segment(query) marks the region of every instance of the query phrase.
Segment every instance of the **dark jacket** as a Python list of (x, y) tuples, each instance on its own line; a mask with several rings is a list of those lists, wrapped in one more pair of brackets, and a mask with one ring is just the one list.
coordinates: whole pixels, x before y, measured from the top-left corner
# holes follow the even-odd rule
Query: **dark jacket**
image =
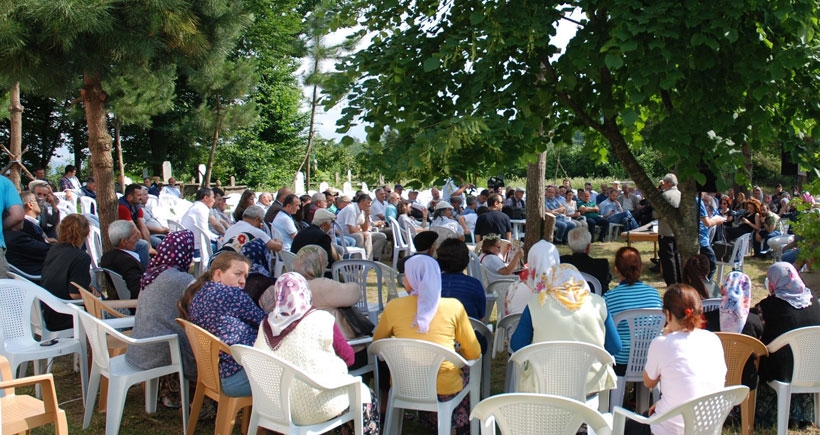
[(597, 278), (601, 285), (604, 292), (610, 288), (611, 275), (609, 261), (604, 258), (593, 258), (585, 253), (574, 253), (570, 255), (564, 255), (560, 257), (560, 262), (574, 265), (579, 271), (587, 273)]
[[(126, 282), (127, 286), (131, 293), (131, 299), (137, 299), (140, 289), (140, 280), (145, 270), (139, 261), (129, 254), (119, 249), (114, 249), (105, 253), (100, 260), (100, 267), (109, 269), (121, 275)], [(118, 295), (116, 293), (108, 295), (112, 299), (118, 299)], [(113, 283), (109, 281), (113, 290)]]

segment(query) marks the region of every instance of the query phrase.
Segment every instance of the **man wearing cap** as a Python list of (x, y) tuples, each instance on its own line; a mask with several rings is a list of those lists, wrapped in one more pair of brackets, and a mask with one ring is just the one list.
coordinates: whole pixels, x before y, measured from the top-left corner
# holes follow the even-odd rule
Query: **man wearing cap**
[[(659, 217), (658, 222), (660, 267), (661, 267), (663, 278), (666, 284), (670, 285), (681, 281), (681, 263), (675, 237), (671, 227), (665, 218)], [(663, 198), (675, 208), (679, 208), (681, 199), (681, 194), (677, 187), (678, 181), (675, 174), (667, 173), (661, 181), (662, 191)]]
[(525, 190), (523, 187), (517, 187), (515, 190), (514, 195), (504, 201), (504, 206), (510, 207), (525, 208), (525, 202), (523, 199), (523, 197)]
[(399, 194), (398, 195), (400, 200), (402, 197), (403, 191), (403, 187), (401, 184), (397, 184), (394, 186), (393, 193)]
[(397, 263), (397, 269), (399, 273), (404, 273), (405, 263), (411, 258), (416, 255), (424, 255), (433, 256), (436, 249), (436, 242), (438, 238), (438, 234), (432, 231), (422, 231), (413, 238), (413, 243), (416, 249), (416, 253), (410, 256), (407, 256), (399, 259)]
[(370, 224), (369, 217), (372, 200), (368, 194), (362, 193), (357, 197), (355, 202), (344, 207), (338, 214), (337, 218), (343, 229), (344, 235), (352, 237), (355, 239), (357, 247), (364, 248), (369, 260), (378, 260), (380, 257), (386, 243), (386, 234), (377, 232), (370, 232)]
[(466, 230), (466, 225), (464, 226), (452, 218), (453, 210), (453, 206), (448, 201), (440, 201), (435, 208), (433, 221), (430, 227), (440, 227), (449, 229), (459, 236), (460, 240), (464, 241), (464, 234)]
[(332, 228), (337, 216), (324, 208), (320, 208), (315, 211), (313, 219), (308, 227), (298, 232), (290, 248), (291, 252), (296, 253), (303, 247), (309, 245), (317, 245), (321, 247), (326, 251), (328, 260), (328, 269), (337, 260), (342, 259), (332, 246), (330, 237), (328, 233)]

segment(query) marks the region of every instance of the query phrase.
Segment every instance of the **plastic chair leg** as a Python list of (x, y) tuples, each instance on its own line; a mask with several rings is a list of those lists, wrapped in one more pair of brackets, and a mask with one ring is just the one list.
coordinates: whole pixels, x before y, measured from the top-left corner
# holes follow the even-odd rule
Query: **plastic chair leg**
[(95, 403), (100, 386), (101, 380), (101, 374), (99, 369), (95, 364), (92, 368), (85, 404), (85, 408), (83, 422), (83, 430), (87, 429), (90, 425)]
[(128, 386), (124, 385), (113, 385), (116, 384), (109, 381), (110, 386), (109, 391), (108, 404), (106, 416), (106, 435), (117, 435), (119, 432)]
[(203, 393), (204, 387), (200, 385), (197, 385), (190, 411), (190, 418), (188, 424), (187, 431), (187, 435), (194, 435), (196, 427), (203, 403), (205, 397)]
[(777, 435), (787, 435), (790, 410), (790, 398), (791, 394), (789, 388), (776, 388), (777, 398)]
[(756, 390), (751, 390), (748, 396), (741, 404), (741, 425), (742, 435), (750, 435), (753, 431), (755, 411), (756, 394)]

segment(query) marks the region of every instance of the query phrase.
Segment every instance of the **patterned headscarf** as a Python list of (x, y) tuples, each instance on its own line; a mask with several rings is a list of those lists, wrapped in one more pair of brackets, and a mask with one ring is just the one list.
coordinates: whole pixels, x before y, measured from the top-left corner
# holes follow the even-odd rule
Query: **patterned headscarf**
[(188, 272), (189, 267), (194, 257), (194, 234), (189, 230), (173, 232), (168, 234), (157, 248), (157, 255), (150, 260), (149, 264), (140, 281), (140, 289), (143, 290), (158, 277), (161, 273), (170, 268), (175, 268), (183, 272)]
[(553, 272), (553, 268), (560, 264), (560, 256), (556, 247), (551, 243), (544, 240), (541, 240), (530, 248), (528, 253), (527, 276), (526, 284), (533, 293), (540, 293), (546, 290), (546, 285)]
[(273, 309), (263, 321), (263, 326), (267, 342), (272, 349), (276, 349), (281, 340), (312, 308), (312, 295), (308, 287), (307, 281), (299, 273), (289, 272), (281, 275), (274, 285), (274, 290), (276, 303)]
[(806, 308), (812, 304), (812, 295), (811, 290), (807, 288), (796, 270), (792, 264), (785, 262), (777, 262), (770, 267), (767, 273), (768, 289), (770, 294), (789, 303), (789, 304), (798, 309)]
[(242, 246), (241, 253), (250, 260), (251, 264), (249, 274), (260, 274), (266, 277), (270, 277), (271, 275), (269, 270), (270, 260), (270, 252), (262, 239), (255, 239)]
[(324, 272), (327, 267), (328, 262), (327, 253), (323, 248), (317, 245), (306, 245), (299, 250), (293, 263), (293, 271), (299, 273), (308, 280), (323, 276)]
[(539, 303), (543, 305), (548, 294), (554, 298), (570, 311), (574, 311), (581, 307), (588, 299), (590, 294), (590, 289), (588, 283), (575, 266), (568, 264), (560, 264), (553, 267), (551, 273), (546, 274), (546, 280), (545, 284), (546, 290), (538, 293)]
[(741, 333), (748, 317), (750, 309), (751, 293), (751, 279), (746, 274), (736, 271), (732, 271), (725, 278), (721, 290), (722, 294), (720, 308), (720, 331), (727, 332)]
[(417, 308), (417, 312), (412, 326), (417, 327), (418, 333), (427, 333), (431, 322), (437, 311), (441, 295), (441, 270), (436, 260), (429, 256), (425, 255), (417, 255), (411, 257), (405, 264), (405, 276), (412, 289), (408, 289), (409, 295), (414, 295), (418, 297)]

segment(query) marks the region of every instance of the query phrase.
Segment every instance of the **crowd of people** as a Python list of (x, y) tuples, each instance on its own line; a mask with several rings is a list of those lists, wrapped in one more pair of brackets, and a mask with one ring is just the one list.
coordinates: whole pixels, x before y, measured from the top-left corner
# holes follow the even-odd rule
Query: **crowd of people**
[[(330, 280), (325, 270), (345, 256), (345, 246), (362, 248), (368, 260), (386, 259), (386, 247), (398, 236), (393, 229), (413, 234), (417, 252), (398, 263), (407, 296), (388, 301), (372, 333), (373, 341), (393, 337), (430, 341), (451, 348), (467, 359), (477, 359), (489, 344), (471, 328), (469, 319), (486, 317), (486, 284), (511, 278), (500, 317), (520, 313), (522, 317), (509, 342), (513, 351), (535, 343), (562, 339), (599, 345), (615, 357), (615, 367), (593, 366), (586, 386), (591, 396), (615, 387), (615, 377), (624, 373), (630, 350), (629, 328), (612, 320), (616, 314), (634, 308), (662, 308), (668, 326), (650, 347), (643, 381), (650, 389), (661, 381), (662, 398), (647, 413), (662, 412), (697, 396), (723, 388), (726, 371), (721, 344), (712, 331), (741, 332), (768, 343), (781, 334), (803, 326), (820, 325), (820, 308), (789, 262), (777, 262), (768, 270), (768, 298), (751, 307), (751, 280), (741, 272), (730, 272), (721, 283), (713, 283), (714, 255), (708, 256), (709, 228), (720, 227), (718, 239), (729, 241), (753, 232), (763, 255), (767, 239), (779, 233), (778, 220), (794, 213), (784, 192), (766, 196), (756, 187), (747, 201), (741, 194), (704, 194), (699, 198), (702, 251), (679, 268), (673, 263), (678, 251), (670, 227), (660, 219), (661, 263), (668, 286), (663, 292), (644, 283), (642, 256), (635, 248), (621, 247), (613, 257), (615, 286), (608, 259), (589, 256), (596, 234), (601, 241), (610, 225), (619, 224), (628, 232), (654, 219), (651, 208), (635, 189), (615, 183), (596, 192), (588, 182), (584, 189), (573, 190), (568, 181), (544, 190), (545, 210), (556, 217), (554, 239), (539, 241), (526, 253), (511, 241), (511, 221), (522, 218), (525, 189), (492, 185), (473, 196), (465, 182), (460, 187), (450, 179), (441, 191), (433, 187), (431, 202), (420, 204), (417, 191), (387, 185), (349, 197), (332, 188), (312, 195), (297, 195), (284, 186), (274, 194), (245, 190), (233, 211), (228, 211), (225, 191), (201, 187), (179, 222), (183, 230), (172, 231), (148, 205), (150, 196), (182, 198), (175, 179), (160, 189), (149, 179), (125, 187), (118, 204), (118, 220), (105, 228), (114, 248), (100, 257), (98, 266), (113, 270), (124, 278), (132, 299), (138, 299), (133, 338), (178, 334), (186, 378), (197, 378), (196, 361), (176, 317), (188, 319), (229, 345), (242, 344), (267, 350), (311, 374), (341, 376), (368, 363), (367, 349), (347, 344), (359, 334), (350, 321), (350, 308), (362, 297), (358, 285)], [(90, 272), (94, 261), (86, 250), (90, 231), (100, 223), (93, 217), (77, 213), (62, 215), (48, 180), (34, 180), (27, 191), (18, 194), (4, 176), (0, 179), (6, 213), (4, 239), (8, 263), (39, 279), (42, 286), (64, 300), (81, 297), (72, 281), (101, 297), (101, 286)], [(300, 405), (292, 409), (297, 424), (309, 424), (333, 418), (352, 406), (341, 391), (322, 392), (300, 384), (292, 391)], [(242, 366), (228, 354), (221, 354), (219, 368), (223, 392), (231, 397), (251, 395), (250, 382)], [(125, 360), (145, 370), (170, 362), (167, 346), (129, 346)], [(471, 373), (445, 362), (439, 369), (438, 395), (446, 401), (464, 388)], [(759, 380), (788, 379), (793, 363), (789, 349), (783, 349), (761, 362)], [(385, 404), (373, 398), (362, 406), (365, 433), (377, 433)], [(487, 270), (487, 282), (465, 275), (471, 256), (467, 242), (480, 243), (479, 263)], [(84, 195), (90, 183), (82, 184), (68, 167), (59, 184), (63, 194)], [(451, 418), (455, 433), (469, 433), (469, 398), (465, 398)], [(674, 207), (681, 205), (675, 174), (666, 174), (658, 188)], [(682, 420), (674, 419), (652, 428), (633, 426), (634, 433), (681, 434)], [(192, 260), (208, 248), (208, 242), (215, 257), (201, 276), (190, 275)], [(45, 311), (48, 330), (72, 328), (72, 317)], [(282, 249), (296, 255), (291, 272), (281, 273), (272, 259)], [(179, 407), (178, 398), (166, 379), (160, 393), (164, 406)], [(721, 309), (703, 318), (702, 299), (721, 297)], [(771, 400), (762, 395), (759, 420), (773, 419)], [(390, 385), (389, 371), (385, 368), (373, 387), (387, 391)], [(601, 284), (602, 295), (594, 294), (583, 271)], [(798, 419), (810, 408), (809, 397), (794, 408)], [(435, 428), (436, 415), (424, 413), (421, 421)], [(559, 256), (557, 244), (568, 244), (572, 254)], [(453, 237), (442, 237), (435, 227), (447, 228)]]

